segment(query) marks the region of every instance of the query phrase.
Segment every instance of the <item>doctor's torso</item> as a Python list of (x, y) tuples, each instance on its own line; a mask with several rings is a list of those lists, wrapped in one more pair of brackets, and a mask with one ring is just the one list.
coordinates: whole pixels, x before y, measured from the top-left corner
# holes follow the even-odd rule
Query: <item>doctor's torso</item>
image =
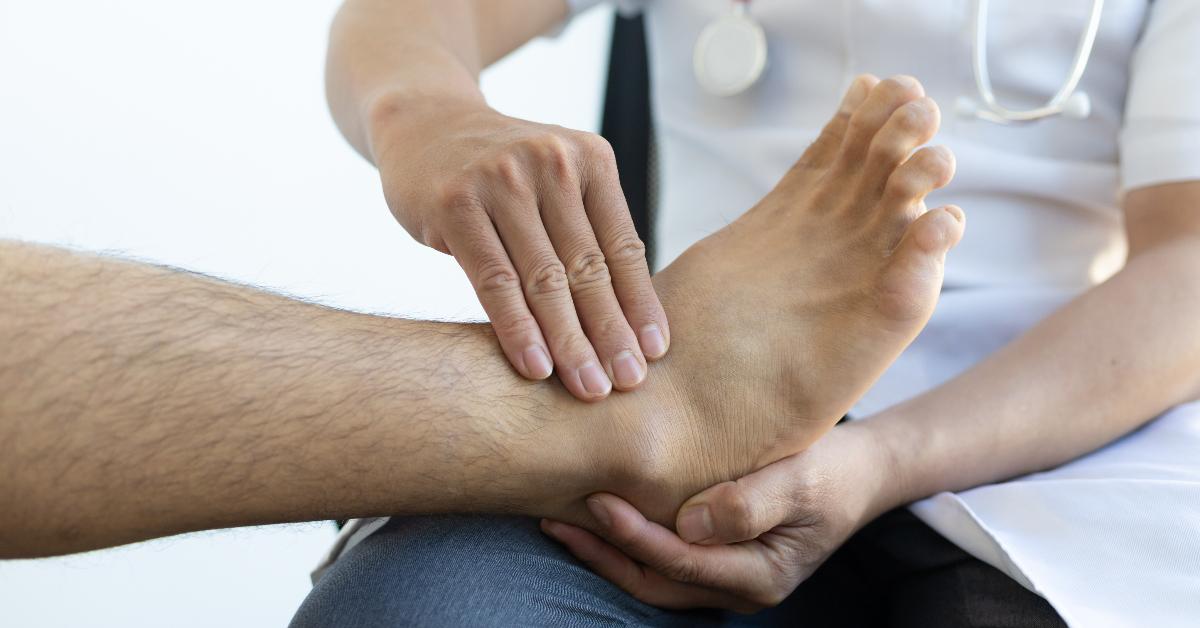
[[(660, 184), (655, 232), (659, 266), (663, 266), (698, 239), (726, 224), (762, 197), (800, 154), (835, 109), (842, 92), (857, 73), (915, 75), (942, 108), (942, 129), (933, 142), (949, 146), (958, 157), (958, 175), (949, 188), (930, 197), (930, 205), (956, 203), (968, 212), (968, 232), (947, 268), (947, 287), (1035, 285), (1087, 286), (1112, 273), (1123, 260), (1124, 246), (1117, 200), (1119, 185), (1119, 137), (1133, 51), (1147, 13), (1147, 0), (1107, 0), (1095, 49), (1080, 86), (1092, 99), (1092, 115), (1083, 121), (1057, 117), (1030, 124), (1004, 126), (954, 115), (955, 100), (977, 94), (971, 64), (973, 3), (967, 0), (752, 0), (750, 11), (766, 32), (770, 58), (765, 73), (751, 89), (732, 97), (712, 96), (700, 87), (691, 68), (696, 37), (711, 21), (731, 11), (730, 0), (647, 0), (644, 5), (647, 19)], [(1065, 82), (1092, 0), (994, 0), (988, 30), (989, 65), (998, 98), (1008, 106), (1019, 108), (1042, 105)]]

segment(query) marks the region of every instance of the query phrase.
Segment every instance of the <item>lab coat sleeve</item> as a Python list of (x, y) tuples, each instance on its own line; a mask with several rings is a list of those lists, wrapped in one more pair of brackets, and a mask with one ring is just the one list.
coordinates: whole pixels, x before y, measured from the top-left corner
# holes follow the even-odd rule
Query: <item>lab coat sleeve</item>
[(1121, 140), (1121, 164), (1122, 186), (1124, 190), (1177, 181), (1200, 180), (1200, 0), (1155, 0), (1146, 26), (1131, 62), (1130, 81)]

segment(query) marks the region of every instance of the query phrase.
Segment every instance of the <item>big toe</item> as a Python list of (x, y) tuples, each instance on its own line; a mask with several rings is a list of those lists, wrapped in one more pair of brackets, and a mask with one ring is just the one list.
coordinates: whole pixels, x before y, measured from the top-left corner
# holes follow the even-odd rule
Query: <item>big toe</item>
[(965, 225), (965, 214), (956, 206), (947, 206), (930, 210), (911, 223), (889, 258), (887, 266), (881, 276), (879, 308), (886, 319), (902, 324), (923, 324), (932, 313), (942, 286), (945, 256), (961, 239)]

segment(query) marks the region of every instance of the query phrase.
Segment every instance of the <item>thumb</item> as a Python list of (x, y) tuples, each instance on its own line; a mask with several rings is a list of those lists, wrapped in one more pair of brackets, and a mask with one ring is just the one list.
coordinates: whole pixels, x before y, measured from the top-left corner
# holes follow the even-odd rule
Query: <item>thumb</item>
[(738, 480), (721, 483), (699, 493), (688, 500), (679, 510), (676, 522), (677, 534), (686, 542), (705, 545), (730, 544), (757, 538), (761, 534), (791, 520), (796, 502), (795, 496), (804, 488), (796, 462), (801, 453), (767, 466)]

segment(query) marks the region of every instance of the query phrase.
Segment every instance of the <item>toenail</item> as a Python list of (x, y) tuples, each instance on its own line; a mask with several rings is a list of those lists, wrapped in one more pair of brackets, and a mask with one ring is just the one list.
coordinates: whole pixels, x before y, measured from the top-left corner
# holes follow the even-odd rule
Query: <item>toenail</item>
[(584, 388), (589, 393), (595, 395), (607, 395), (611, 390), (611, 383), (604, 371), (598, 364), (593, 362), (585, 365), (579, 369), (579, 375)]

